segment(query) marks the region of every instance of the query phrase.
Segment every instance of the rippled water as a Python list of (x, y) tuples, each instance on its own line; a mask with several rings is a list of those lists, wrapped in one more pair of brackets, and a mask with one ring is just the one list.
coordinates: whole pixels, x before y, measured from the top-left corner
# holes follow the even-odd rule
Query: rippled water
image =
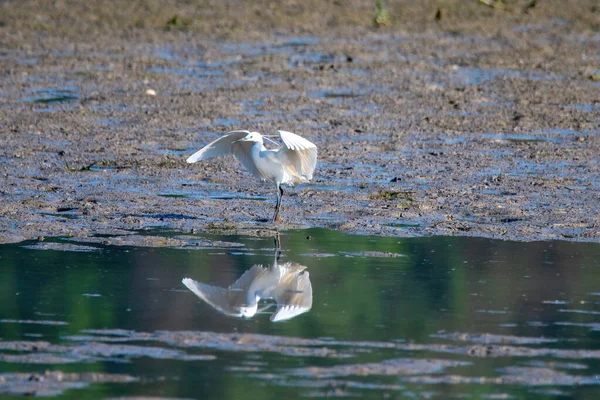
[[(0, 395), (32, 394), (84, 398), (135, 396), (230, 399), (347, 396), (370, 398), (596, 398), (600, 393), (600, 245), (587, 243), (553, 242), (524, 243), (461, 237), (395, 238), (356, 236), (317, 229), (281, 233), (279, 256), (272, 237), (188, 234), (160, 231), (129, 232), (83, 240), (57, 239), (0, 246)], [(183, 277), (199, 282), (200, 298), (182, 283)]]

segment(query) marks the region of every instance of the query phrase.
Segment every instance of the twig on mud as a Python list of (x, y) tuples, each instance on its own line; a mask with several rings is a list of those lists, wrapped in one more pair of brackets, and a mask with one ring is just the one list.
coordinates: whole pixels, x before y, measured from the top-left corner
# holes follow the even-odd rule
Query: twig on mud
[(76, 172), (83, 171), (90, 171), (91, 169), (96, 163), (93, 163), (87, 166), (81, 167), (72, 167), (67, 163), (69, 162), (65, 162), (66, 168), (70, 171), (78, 171)]
[(506, 10), (508, 10), (507, 9), (506, 5), (502, 2), (497, 0), (478, 0), (479, 3), (495, 9)]

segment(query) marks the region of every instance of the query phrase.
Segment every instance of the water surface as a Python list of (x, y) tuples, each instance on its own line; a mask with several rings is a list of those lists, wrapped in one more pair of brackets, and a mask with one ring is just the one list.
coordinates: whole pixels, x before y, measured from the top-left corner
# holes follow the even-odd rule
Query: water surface
[[(0, 394), (31, 394), (94, 399), (121, 396), (151, 396), (222, 399), (315, 397), (412, 398), (595, 398), (600, 392), (600, 322), (600, 245), (565, 242), (514, 242), (462, 237), (399, 238), (354, 236), (332, 231), (313, 229), (282, 233), (278, 262), (274, 238), (233, 235), (185, 234), (153, 230), (87, 239), (48, 239), (0, 246)], [(310, 278), (312, 297), (300, 312), (274, 323), (275, 300), (260, 298), (255, 312), (247, 318), (224, 313), (196, 296), (180, 282), (186, 277), (225, 290), (256, 265), (268, 268), (275, 262), (295, 265)], [(300, 295), (307, 287), (287, 287), (287, 294)]]

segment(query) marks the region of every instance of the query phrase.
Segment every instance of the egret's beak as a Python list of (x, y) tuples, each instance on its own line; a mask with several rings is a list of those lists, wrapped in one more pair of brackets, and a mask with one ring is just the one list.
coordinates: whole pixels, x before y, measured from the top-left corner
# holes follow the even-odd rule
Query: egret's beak
[(276, 304), (269, 304), (257, 310), (256, 314), (261, 314), (265, 313), (265, 311), (275, 305)]

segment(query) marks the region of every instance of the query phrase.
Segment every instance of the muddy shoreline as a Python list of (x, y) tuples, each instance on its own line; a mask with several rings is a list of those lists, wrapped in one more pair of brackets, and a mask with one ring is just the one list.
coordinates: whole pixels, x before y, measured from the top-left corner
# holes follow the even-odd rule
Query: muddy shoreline
[(275, 190), (250, 178), (232, 158), (208, 164), (187, 165), (184, 158), (218, 135), (234, 129), (251, 129), (266, 133), (282, 129), (302, 134), (320, 147), (314, 182), (286, 191), (282, 212), (285, 222), (275, 228), (326, 227), (354, 233), (403, 236), (430, 235), (467, 235), (519, 240), (559, 240), (600, 241), (600, 72), (599, 67), (600, 13), (593, 1), (544, 2), (531, 7), (517, 0), (508, 11), (473, 3), (401, 2), (388, 5), (390, 26), (374, 27), (372, 2), (303, 3), (224, 5), (162, 4), (149, 0), (143, 11), (116, 0), (114, 10), (70, 1), (41, 6), (27, 1), (3, 3), (0, 15), (0, 35), (5, 39), (0, 50), (0, 173), (0, 243), (52, 236), (81, 237), (162, 226), (188, 232), (209, 230), (268, 234), (274, 227), (267, 222), (275, 202)]

